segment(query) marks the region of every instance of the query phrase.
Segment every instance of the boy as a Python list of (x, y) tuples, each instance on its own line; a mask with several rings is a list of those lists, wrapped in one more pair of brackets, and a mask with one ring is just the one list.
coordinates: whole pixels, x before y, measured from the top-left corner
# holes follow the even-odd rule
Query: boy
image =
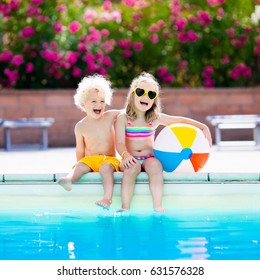
[(98, 75), (94, 75), (92, 76), (86, 77), (79, 83), (78, 88), (74, 97), (74, 101), (76, 106), (83, 111), (86, 112), (86, 116), (76, 124), (74, 129), (76, 141), (76, 155), (77, 163), (69, 174), (65, 177), (60, 178), (58, 182), (65, 190), (70, 191), (72, 188), (72, 183), (76, 181), (84, 174), (90, 172), (99, 172), (102, 178), (104, 193), (103, 199), (96, 202), (97, 205), (108, 210), (112, 202), (112, 198), (114, 186), (114, 179), (113, 172), (119, 171), (120, 161), (116, 158), (114, 124), (116, 118), (120, 111), (121, 110), (111, 110), (105, 111), (106, 104), (110, 105), (112, 97), (111, 83), (102, 76)]

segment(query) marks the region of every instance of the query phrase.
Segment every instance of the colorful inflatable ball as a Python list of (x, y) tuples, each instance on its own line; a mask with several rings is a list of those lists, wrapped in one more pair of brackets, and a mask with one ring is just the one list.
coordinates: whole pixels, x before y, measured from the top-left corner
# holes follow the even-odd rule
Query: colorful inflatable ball
[(162, 163), (163, 170), (167, 172), (197, 172), (203, 168), (208, 159), (210, 152), (210, 146), (206, 138), (201, 130), (194, 126), (185, 124), (173, 124), (163, 128), (159, 133), (155, 140), (154, 149), (154, 154), (157, 159)]

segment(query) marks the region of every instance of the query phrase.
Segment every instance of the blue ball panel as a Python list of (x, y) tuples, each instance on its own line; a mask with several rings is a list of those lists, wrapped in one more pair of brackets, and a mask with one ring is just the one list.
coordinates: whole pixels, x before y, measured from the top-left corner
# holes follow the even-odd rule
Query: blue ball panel
[(183, 155), (180, 153), (167, 152), (159, 151), (154, 149), (154, 154), (156, 158), (160, 161), (163, 167), (163, 170), (167, 172), (172, 172), (179, 166), (183, 159)]

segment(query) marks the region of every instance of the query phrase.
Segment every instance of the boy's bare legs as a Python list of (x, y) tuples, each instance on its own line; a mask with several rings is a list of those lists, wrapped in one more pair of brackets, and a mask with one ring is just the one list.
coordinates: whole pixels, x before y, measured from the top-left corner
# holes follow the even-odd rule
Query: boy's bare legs
[(153, 158), (149, 158), (144, 161), (143, 166), (144, 169), (147, 173), (149, 178), (149, 184), (152, 197), (154, 210), (158, 212), (164, 212), (167, 210), (166, 209), (162, 207), (163, 187), (163, 175), (162, 166), (160, 162), (157, 159)]
[(136, 176), (141, 172), (141, 167), (140, 163), (136, 163), (129, 168), (124, 169), (123, 174), (121, 190), (122, 202), (122, 206), (121, 210), (129, 210), (131, 202), (135, 187), (136, 180)]
[(100, 206), (106, 209), (108, 209), (110, 206), (112, 202), (113, 191), (114, 189), (114, 175), (115, 169), (113, 165), (109, 163), (105, 163), (100, 167), (99, 172), (102, 178), (102, 181), (104, 189), (104, 195), (102, 200), (96, 201), (96, 205)]
[(62, 186), (65, 190), (70, 191), (72, 188), (72, 183), (78, 180), (82, 175), (91, 171), (91, 169), (85, 164), (81, 162), (78, 162), (72, 170), (68, 174), (66, 177), (62, 177), (58, 180), (58, 184)]

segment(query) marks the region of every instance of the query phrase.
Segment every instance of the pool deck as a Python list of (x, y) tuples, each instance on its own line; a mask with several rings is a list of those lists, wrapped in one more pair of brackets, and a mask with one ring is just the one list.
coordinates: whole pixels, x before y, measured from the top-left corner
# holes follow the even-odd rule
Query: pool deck
[[(50, 148), (46, 151), (17, 151), (7, 152), (0, 149), (0, 184), (1, 196), (0, 201), (1, 209), (10, 210), (20, 207), (20, 209), (47, 207), (45, 202), (51, 209), (65, 211), (68, 204), (74, 209), (86, 209), (86, 198), (91, 199), (87, 206), (96, 210), (94, 202), (103, 194), (102, 182), (99, 173), (89, 173), (85, 175), (76, 183), (77, 187), (73, 188), (73, 192), (66, 192), (60, 187), (54, 187), (58, 178), (65, 175), (71, 168), (75, 162), (75, 148)], [(167, 209), (196, 208), (221, 208), (227, 208), (260, 209), (260, 151), (249, 148), (224, 149), (220, 151), (213, 147), (208, 161), (201, 171), (196, 173), (164, 173), (164, 180), (164, 204)], [(150, 197), (148, 175), (143, 172), (137, 176), (135, 194), (134, 209), (151, 209), (151, 199), (143, 200), (144, 195)], [(114, 174), (115, 184), (113, 203), (113, 209), (120, 209), (120, 199), (122, 172), (118, 172)], [(172, 201), (174, 196), (174, 205)]]
[[(75, 162), (75, 148), (50, 148), (47, 150), (15, 151), (7, 152), (0, 148), (0, 175), (23, 174), (64, 174), (68, 172)], [(259, 179), (260, 169), (260, 150), (255, 150), (250, 147), (225, 147), (218, 151), (214, 145), (213, 147), (210, 156), (206, 164), (202, 170), (196, 174), (197, 178), (202, 173), (211, 175), (212, 176), (228, 176), (242, 178), (247, 177), (248, 173), (250, 176), (254, 173), (254, 177)]]

